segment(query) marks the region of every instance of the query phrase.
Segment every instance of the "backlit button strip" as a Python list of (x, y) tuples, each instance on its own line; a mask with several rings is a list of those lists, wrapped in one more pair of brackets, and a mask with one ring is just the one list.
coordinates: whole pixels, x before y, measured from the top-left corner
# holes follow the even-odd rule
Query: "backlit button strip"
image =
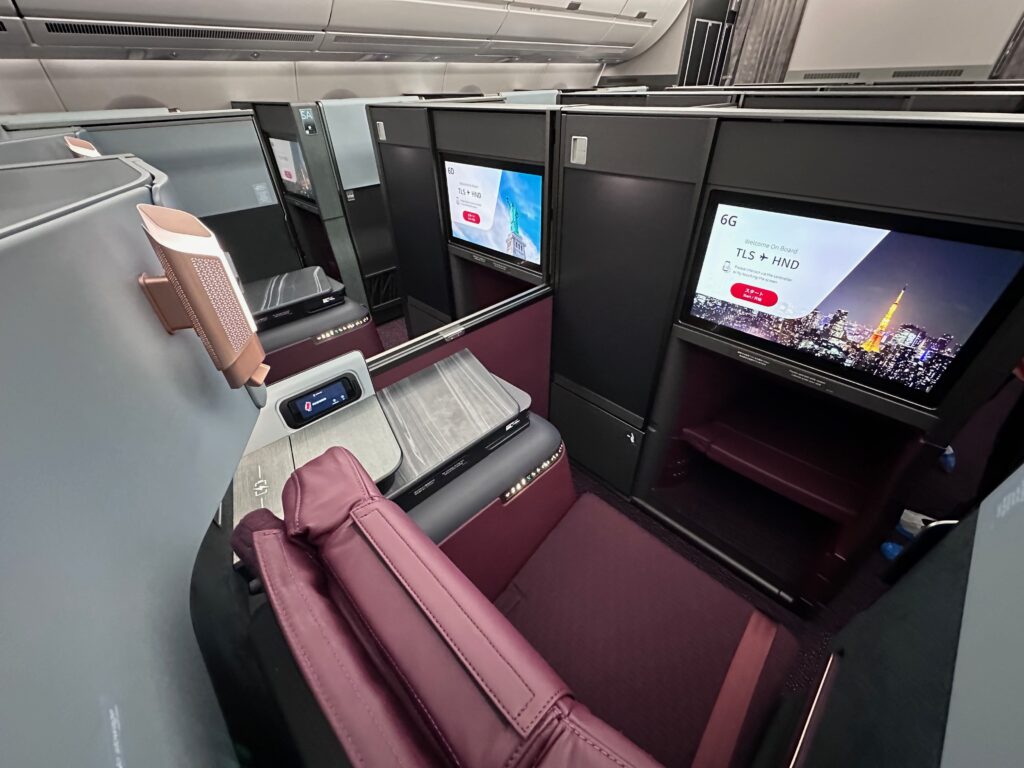
[(548, 469), (564, 454), (565, 447), (563, 442), (553, 455), (520, 480), (511, 488), (502, 495), (502, 501), (507, 502), (520, 493), (540, 476)]
[(324, 332), (315, 337), (315, 343), (319, 344), (327, 341), (335, 337), (365, 324), (369, 322), (371, 318), (369, 316), (364, 318)]

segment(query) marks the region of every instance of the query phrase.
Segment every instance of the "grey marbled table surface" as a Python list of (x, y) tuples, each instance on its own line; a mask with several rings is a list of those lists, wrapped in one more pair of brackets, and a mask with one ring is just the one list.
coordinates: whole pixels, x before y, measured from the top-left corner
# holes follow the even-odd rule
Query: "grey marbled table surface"
[(264, 506), (282, 518), (281, 491), (293, 471), (334, 446), (345, 446), (359, 459), (377, 484), (394, 475), (390, 494), (404, 488), (461, 452), (515, 415), (530, 409), (530, 395), (490, 374), (470, 352), (463, 350), (358, 402), (245, 456), (235, 473), (232, 493), (234, 526), (251, 510)]

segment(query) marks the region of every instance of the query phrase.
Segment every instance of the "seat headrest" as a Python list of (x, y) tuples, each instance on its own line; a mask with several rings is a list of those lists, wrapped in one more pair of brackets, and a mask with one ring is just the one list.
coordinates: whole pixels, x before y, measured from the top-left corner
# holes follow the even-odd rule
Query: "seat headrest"
[(378, 488), (357, 459), (345, 448), (333, 447), (295, 472), (287, 481), (282, 494), (286, 529), (289, 536), (302, 538), (314, 544), (328, 536), (351, 519), (351, 515), (361, 506), (381, 498)]

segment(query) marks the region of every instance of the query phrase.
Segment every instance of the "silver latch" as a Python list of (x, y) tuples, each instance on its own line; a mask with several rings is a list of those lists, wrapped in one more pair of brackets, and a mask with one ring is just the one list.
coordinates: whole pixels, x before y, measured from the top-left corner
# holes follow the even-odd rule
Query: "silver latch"
[(449, 328), (447, 331), (442, 333), (442, 337), (445, 342), (450, 342), (464, 335), (465, 331), (464, 327), (460, 325)]
[(376, 126), (377, 136), (379, 141), (387, 141), (385, 127), (383, 121), (376, 121)]
[(579, 165), (586, 165), (587, 161), (588, 141), (588, 137), (584, 136), (572, 136), (571, 141), (570, 162)]

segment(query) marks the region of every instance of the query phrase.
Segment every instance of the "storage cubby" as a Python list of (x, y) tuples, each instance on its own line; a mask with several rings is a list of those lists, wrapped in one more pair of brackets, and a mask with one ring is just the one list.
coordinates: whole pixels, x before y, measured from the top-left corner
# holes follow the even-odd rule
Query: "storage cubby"
[(456, 318), (462, 318), (517, 295), (533, 287), (534, 283), (525, 281), (519, 277), (499, 270), (499, 268), (486, 263), (477, 263), (461, 256), (451, 255), (451, 272), (456, 313)]
[(668, 521), (710, 545), (774, 589), (811, 603), (827, 599), (844, 577), (847, 564), (876, 533), (886, 529), (897, 519), (892, 500), (897, 483), (924, 446), (919, 430), (676, 339), (686, 360), (678, 398), (678, 417), (666, 438), (655, 482), (650, 487), (637, 489), (637, 496)]

